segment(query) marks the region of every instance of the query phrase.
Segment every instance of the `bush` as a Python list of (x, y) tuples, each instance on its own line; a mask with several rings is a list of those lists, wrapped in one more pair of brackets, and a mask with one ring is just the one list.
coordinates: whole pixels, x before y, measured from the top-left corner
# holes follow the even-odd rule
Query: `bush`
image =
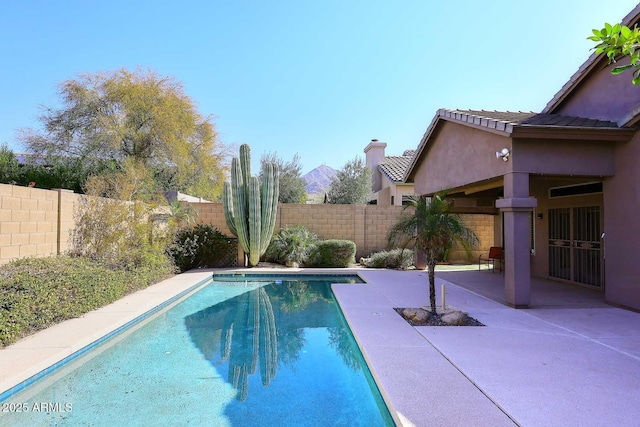
[(181, 273), (194, 268), (211, 268), (233, 266), (234, 262), (237, 258), (237, 240), (224, 235), (213, 226), (205, 224), (199, 224), (194, 226), (181, 229), (176, 234), (173, 242), (169, 247), (167, 253)]
[(389, 251), (381, 251), (370, 255), (370, 257), (364, 260), (365, 267), (372, 268), (379, 268), (400, 269), (405, 270), (414, 264), (414, 250), (397, 248)]
[(282, 229), (273, 236), (265, 254), (265, 257), (267, 261), (288, 265), (295, 263), (302, 265), (308, 264), (309, 255), (315, 248), (319, 241), (317, 235), (313, 233), (303, 226), (297, 226), (295, 227), (289, 227)]
[(320, 241), (312, 252), (309, 258), (311, 265), (309, 266), (318, 267), (331, 267), (344, 268), (355, 262), (356, 246), (354, 242), (347, 240), (337, 240), (336, 239)]
[(133, 270), (125, 268), (116, 269), (81, 257), (55, 256), (44, 258), (24, 258), (9, 263), (0, 267), (0, 347), (8, 345), (22, 337), (67, 319), (77, 317), (87, 312), (105, 305), (167, 277), (171, 272), (170, 265), (163, 257), (156, 259), (151, 257), (146, 260), (147, 264), (144, 268)]

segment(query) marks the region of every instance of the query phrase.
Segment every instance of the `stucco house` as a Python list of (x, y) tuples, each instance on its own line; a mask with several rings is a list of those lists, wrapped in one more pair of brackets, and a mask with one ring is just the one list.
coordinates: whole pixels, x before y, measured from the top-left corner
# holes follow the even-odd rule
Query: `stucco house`
[(370, 199), (373, 203), (386, 206), (392, 205), (401, 206), (403, 201), (403, 196), (414, 195), (414, 187), (413, 183), (408, 183), (404, 181), (404, 176), (414, 154), (414, 150), (407, 150), (400, 156), (385, 156), (386, 143), (373, 139), (364, 149), (366, 164), (372, 171), (372, 194)]
[[(449, 194), (469, 206), (479, 206), (491, 200), (495, 211), (495, 245), (505, 248), (505, 292), (508, 303), (516, 308), (530, 304), (530, 276), (535, 276), (584, 286), (603, 291), (606, 301), (640, 311), (640, 221), (637, 216), (640, 211), (640, 87), (632, 86), (629, 74), (613, 75), (605, 57), (594, 54), (583, 64), (540, 113), (505, 112), (469, 110), (439, 110), (426, 131), (404, 176), (405, 181), (414, 183), (416, 193), (430, 195), (443, 189), (450, 189)], [(640, 4), (622, 21), (631, 27), (640, 20)]]

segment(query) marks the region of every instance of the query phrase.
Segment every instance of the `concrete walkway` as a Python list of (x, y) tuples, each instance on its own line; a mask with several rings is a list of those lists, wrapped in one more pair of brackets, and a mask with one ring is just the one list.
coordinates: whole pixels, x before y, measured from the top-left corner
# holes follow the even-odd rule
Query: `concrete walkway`
[(417, 307), (428, 304), (427, 272), (365, 271), (360, 274), (372, 285), (334, 285), (336, 295), (378, 381), (397, 416), (405, 425), (468, 425), (583, 426), (622, 425), (637, 426), (640, 419), (640, 314), (609, 306), (596, 299), (591, 292), (560, 284), (559, 294), (570, 300), (571, 304), (545, 304), (540, 308), (515, 310), (442, 279), (451, 273), (438, 273), (437, 288), (439, 293), (441, 283), (446, 283), (446, 303), (461, 308), (483, 323), (487, 327), (407, 327), (391, 307)]
[[(603, 304), (602, 294), (544, 281), (535, 284), (535, 308), (523, 310), (509, 308), (499, 302), (502, 292), (500, 275), (487, 272), (438, 272), (437, 289), (445, 282), (447, 303), (462, 308), (487, 327), (411, 327), (394, 311), (393, 307), (419, 307), (428, 303), (426, 272), (356, 269), (369, 284), (333, 285), (336, 296), (397, 423), (409, 426), (449, 426), (453, 425), (494, 426), (509, 425), (542, 426), (637, 425), (640, 418), (640, 314)], [(202, 271), (180, 275), (77, 319), (73, 319), (26, 338), (0, 352), (0, 393), (166, 300), (192, 287), (212, 272)], [(298, 270), (251, 269), (250, 273), (311, 273)]]

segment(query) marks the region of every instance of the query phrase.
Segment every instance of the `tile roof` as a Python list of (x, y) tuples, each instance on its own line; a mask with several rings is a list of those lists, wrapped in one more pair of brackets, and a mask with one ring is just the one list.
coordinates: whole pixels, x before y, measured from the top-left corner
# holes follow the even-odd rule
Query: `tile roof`
[(433, 118), (409, 163), (401, 180), (407, 182), (411, 182), (413, 170), (419, 162), (423, 152), (437, 125), (442, 120), (453, 121), (486, 128), (491, 132), (498, 132), (510, 137), (518, 136), (542, 138), (546, 134), (557, 136), (559, 134), (568, 132), (567, 137), (575, 138), (576, 131), (581, 138), (620, 141), (628, 141), (636, 130), (632, 128), (619, 127), (617, 122), (594, 119), (543, 113), (527, 112), (491, 111), (480, 110), (440, 109)]
[(439, 116), (466, 122), (494, 129), (503, 130), (507, 132), (512, 131), (513, 126), (526, 127), (524, 126), (538, 127), (586, 128), (589, 129), (598, 128), (603, 128), (618, 129), (617, 122), (594, 119), (561, 115), (557, 114), (549, 114), (530, 112), (493, 111), (477, 110), (451, 110), (443, 109), (438, 112)]
[[(403, 182), (403, 177), (405, 173), (411, 162), (413, 152), (411, 156), (406, 155), (400, 156), (385, 156), (385, 160), (378, 165), (378, 170), (384, 174), (393, 182)], [(415, 151), (413, 150), (406, 150), (409, 151)], [(405, 154), (407, 153), (405, 150)]]

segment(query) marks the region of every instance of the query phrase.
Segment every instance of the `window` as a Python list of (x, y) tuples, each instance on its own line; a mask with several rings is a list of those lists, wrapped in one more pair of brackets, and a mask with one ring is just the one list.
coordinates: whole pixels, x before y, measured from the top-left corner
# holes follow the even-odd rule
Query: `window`
[(558, 187), (553, 188), (549, 189), (549, 196), (550, 198), (571, 196), (588, 194), (601, 193), (603, 192), (603, 182), (594, 182), (592, 183), (588, 183), (570, 186)]

